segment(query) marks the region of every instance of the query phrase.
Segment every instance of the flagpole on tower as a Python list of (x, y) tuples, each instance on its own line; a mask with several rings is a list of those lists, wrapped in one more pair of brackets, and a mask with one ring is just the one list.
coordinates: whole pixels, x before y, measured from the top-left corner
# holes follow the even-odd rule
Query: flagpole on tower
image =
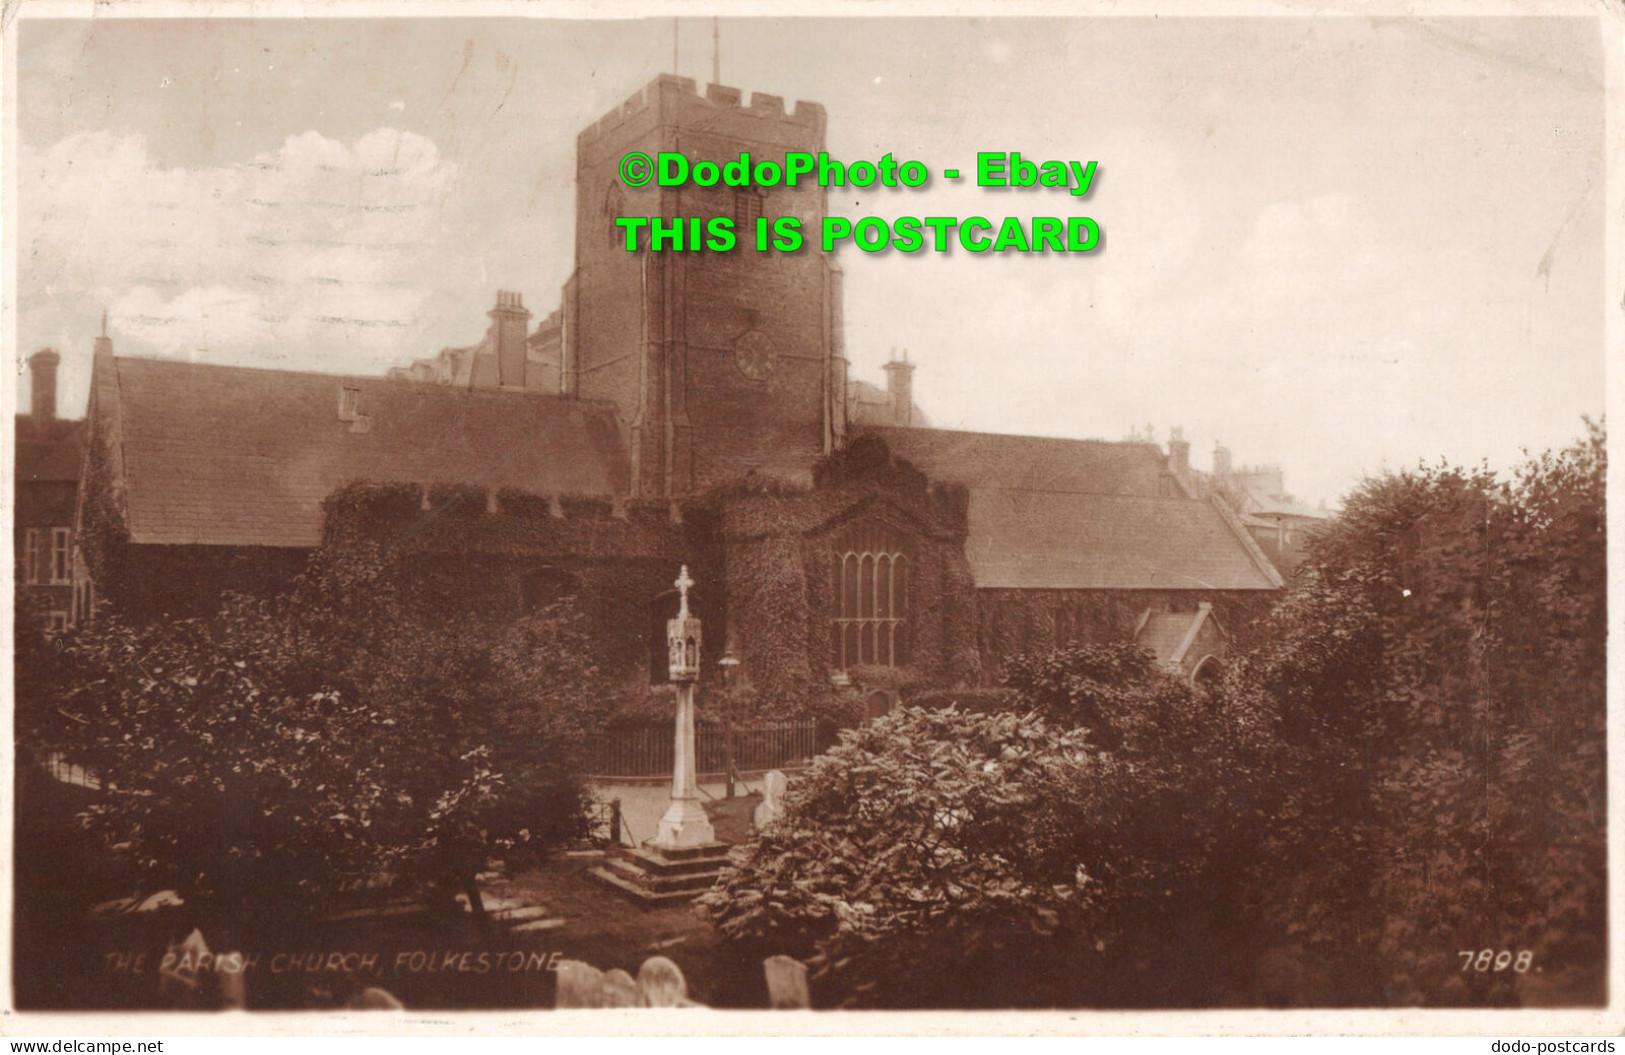
[(719, 16), (713, 16), (713, 70), (711, 83), (722, 84), (720, 73), (720, 41)]
[(673, 63), (672, 70), (673, 74), (678, 74), (680, 69), (679, 64), (679, 18), (674, 16), (672, 21), (673, 25)]

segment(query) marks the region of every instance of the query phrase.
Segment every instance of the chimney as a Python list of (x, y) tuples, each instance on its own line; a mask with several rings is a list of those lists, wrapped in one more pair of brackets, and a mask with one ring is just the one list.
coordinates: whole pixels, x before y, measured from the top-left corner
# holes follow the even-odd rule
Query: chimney
[(60, 354), (48, 348), (35, 353), (28, 359), (31, 375), (31, 414), (36, 421), (48, 421), (55, 418), (57, 407), (57, 372), (60, 361)]
[(1170, 430), (1169, 449), (1170, 469), (1182, 478), (1189, 473), (1189, 459), (1190, 443), (1183, 438), (1182, 427), (1175, 427)]
[(1229, 476), (1232, 471), (1231, 453), (1229, 449), (1217, 443), (1213, 455), (1213, 475), (1221, 480)]
[(525, 385), (527, 330), (531, 313), (523, 307), (520, 293), (499, 290), (495, 308), (487, 313), (492, 319), (496, 347), (499, 387), (523, 389)]
[(902, 361), (893, 360), (884, 365), (887, 377), (888, 402), (892, 409), (892, 424), (907, 427), (912, 425), (912, 376), (915, 366), (907, 361), (907, 353), (905, 349)]

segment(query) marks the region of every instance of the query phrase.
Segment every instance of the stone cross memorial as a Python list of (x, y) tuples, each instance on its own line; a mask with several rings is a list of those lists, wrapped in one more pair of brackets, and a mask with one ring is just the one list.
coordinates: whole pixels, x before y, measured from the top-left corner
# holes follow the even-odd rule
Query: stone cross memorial
[(593, 876), (651, 905), (690, 900), (714, 884), (727, 862), (728, 845), (716, 841), (714, 830), (699, 798), (694, 721), (694, 695), (701, 662), (701, 621), (690, 613), (688, 592), (695, 584), (684, 565), (675, 584), (681, 597), (677, 617), (668, 622), (669, 672), (676, 689), (675, 740), (670, 804), (659, 823), (655, 837), (641, 846), (620, 848), (603, 866), (589, 870)]
[(701, 621), (690, 614), (687, 593), (695, 584), (684, 565), (675, 584), (680, 594), (680, 608), (676, 617), (668, 622), (669, 667), (670, 677), (676, 688), (675, 743), (671, 798), (670, 806), (660, 821), (653, 845), (665, 849), (683, 849), (714, 843), (715, 834), (699, 798), (696, 777), (694, 718), (694, 690), (700, 663)]

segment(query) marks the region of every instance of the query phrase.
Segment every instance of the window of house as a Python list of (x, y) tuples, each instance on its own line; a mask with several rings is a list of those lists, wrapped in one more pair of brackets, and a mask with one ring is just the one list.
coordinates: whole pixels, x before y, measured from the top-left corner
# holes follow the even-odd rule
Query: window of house
[(53, 635), (64, 633), (68, 628), (68, 613), (64, 611), (51, 611), (48, 615), (47, 633)]
[(763, 214), (763, 195), (752, 189), (737, 189), (734, 193), (734, 214), (736, 237), (741, 244), (753, 235), (755, 223)]
[(833, 663), (842, 670), (858, 665), (900, 666), (908, 662), (908, 603), (909, 559), (902, 536), (884, 525), (864, 525), (851, 529), (836, 539), (834, 547), (837, 590), (836, 613), (833, 622)]
[(51, 529), (50, 582), (55, 585), (71, 583), (70, 547), (71, 539), (71, 528), (58, 528)]
[(348, 386), (341, 386), (338, 411), (339, 421), (354, 421), (358, 418), (359, 395), (359, 389)]
[(38, 582), (40, 533), (38, 528), (28, 528), (24, 530), (22, 553), (22, 570), (21, 581), (30, 584)]

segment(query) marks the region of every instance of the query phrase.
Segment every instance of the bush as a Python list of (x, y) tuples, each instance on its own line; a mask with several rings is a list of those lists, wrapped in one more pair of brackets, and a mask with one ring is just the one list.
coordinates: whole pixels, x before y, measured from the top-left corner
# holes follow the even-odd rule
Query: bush
[(726, 939), (751, 958), (786, 952), (812, 963), (819, 1003), (869, 1007), (1201, 1006), (1221, 1000), (1258, 945), (1248, 890), (1267, 826), (1271, 723), (1258, 697), (1198, 698), (1174, 679), (1125, 660), (1122, 684), (1110, 686), (1122, 713), (1109, 709), (1118, 750), (1105, 752), (1077, 720), (1060, 725), (1037, 712), (1078, 713), (1075, 705), (1041, 696), (1040, 683), (1100, 687), (1095, 655), (1065, 650), (1048, 657), (1030, 657), (1015, 710), (989, 715), (908, 707), (849, 734), (792, 789), (785, 817), (735, 853), (733, 870), (703, 901)]
[(1077, 948), (1091, 894), (1089, 875), (1064, 838), (1081, 788), (1101, 762), (1089, 753), (1082, 735), (1053, 735), (1039, 718), (905, 709), (844, 736), (792, 789), (786, 815), (734, 856), (734, 868), (702, 902), (739, 953), (752, 959), (784, 951), (810, 962), (821, 1005), (968, 1007), (1028, 1002), (1002, 984), (1019, 965)]
[(598, 677), (586, 660), (586, 636), (576, 613), (562, 605), (505, 627), (470, 618), (451, 620), (416, 591), (410, 568), (361, 543), (319, 551), (291, 594), (271, 600), (234, 599), (212, 624), (186, 620), (135, 628), (109, 616), (68, 636), (46, 686), (33, 678), (25, 728), (34, 745), (94, 769), (110, 792), (87, 808), (82, 821), (108, 852), (136, 862), (149, 889), (173, 887), (190, 903), (230, 919), (308, 911), (345, 883), (389, 872), (433, 886), (460, 885), (480, 911), (472, 878), (491, 855), (522, 844), (544, 849), (582, 832), (586, 794), (576, 768), (579, 749), (597, 723)]

